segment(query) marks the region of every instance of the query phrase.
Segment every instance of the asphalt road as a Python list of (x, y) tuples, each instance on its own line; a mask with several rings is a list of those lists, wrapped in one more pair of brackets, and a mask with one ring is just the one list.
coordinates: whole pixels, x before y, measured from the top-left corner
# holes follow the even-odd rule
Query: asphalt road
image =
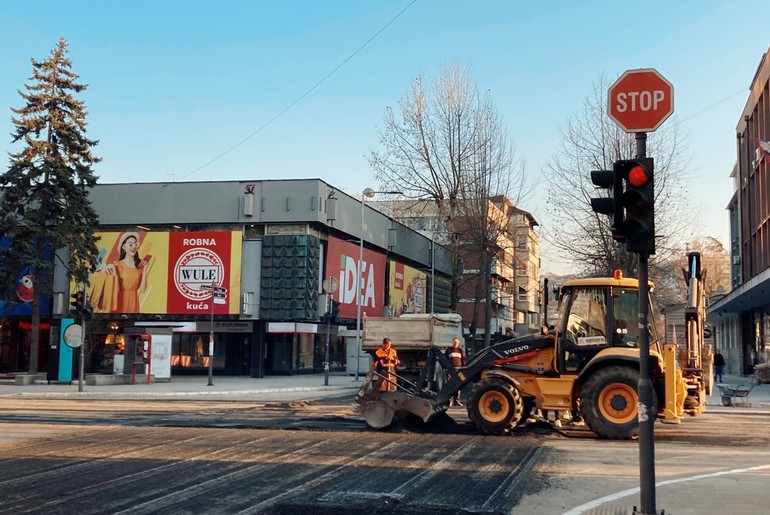
[[(530, 425), (511, 437), (492, 437), (477, 434), (460, 408), (426, 426), (407, 419), (384, 431), (372, 431), (355, 415), (347, 394), (293, 401), (235, 399), (221, 400), (159, 400), (3, 399), (0, 415), (0, 513), (245, 513), (368, 514), (385, 513), (560, 514), (605, 495), (638, 485), (638, 445), (634, 442), (603, 441), (581, 427), (557, 431), (545, 424)], [(658, 479), (770, 463), (770, 436), (766, 430), (769, 415), (766, 410), (714, 409), (674, 427), (656, 423), (656, 471)], [(665, 509), (665, 497), (658, 506)]]

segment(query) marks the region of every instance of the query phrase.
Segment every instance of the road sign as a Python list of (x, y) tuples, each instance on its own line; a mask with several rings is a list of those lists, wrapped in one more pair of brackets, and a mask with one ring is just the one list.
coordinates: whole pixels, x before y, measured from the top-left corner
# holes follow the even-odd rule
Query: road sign
[(329, 276), (324, 279), (323, 284), (323, 289), (325, 293), (329, 293), (333, 294), (337, 291), (338, 287), (338, 281), (335, 277)]
[(199, 284), (199, 289), (205, 291), (212, 291), (216, 293), (226, 294), (227, 292), (227, 288), (223, 287), (215, 286), (207, 284), (201, 284), (200, 286)]
[(626, 132), (653, 132), (674, 112), (673, 86), (660, 73), (653, 69), (635, 69), (626, 71), (610, 88), (608, 94), (608, 115)]
[(82, 326), (78, 324), (70, 324), (65, 330), (63, 336), (66, 345), (72, 348), (77, 348), (81, 346), (82, 342)]

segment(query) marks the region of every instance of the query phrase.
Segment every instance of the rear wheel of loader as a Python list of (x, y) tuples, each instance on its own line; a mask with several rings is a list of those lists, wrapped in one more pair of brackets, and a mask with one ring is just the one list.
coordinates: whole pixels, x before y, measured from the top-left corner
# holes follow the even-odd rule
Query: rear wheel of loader
[(499, 435), (507, 433), (523, 419), (523, 402), (518, 390), (512, 384), (500, 379), (490, 379), (477, 383), (474, 387), (468, 399), (468, 410), (469, 418), (480, 431), (489, 434)]
[[(593, 374), (586, 382), (582, 389), (581, 398), (581, 411), (586, 424), (592, 430), (601, 438), (618, 439), (630, 439), (638, 436), (638, 401), (637, 390), (639, 378), (639, 371), (628, 367), (614, 366), (602, 369)], [(656, 403), (653, 398), (653, 414), (657, 411), (655, 407)]]

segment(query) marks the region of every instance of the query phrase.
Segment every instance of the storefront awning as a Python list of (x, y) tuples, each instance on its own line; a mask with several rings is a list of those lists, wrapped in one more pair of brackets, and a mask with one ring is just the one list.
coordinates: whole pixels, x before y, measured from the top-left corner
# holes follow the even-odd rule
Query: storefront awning
[(713, 304), (707, 310), (707, 314), (726, 314), (731, 313), (735, 314), (760, 308), (770, 304), (770, 270), (766, 270), (723, 297)]

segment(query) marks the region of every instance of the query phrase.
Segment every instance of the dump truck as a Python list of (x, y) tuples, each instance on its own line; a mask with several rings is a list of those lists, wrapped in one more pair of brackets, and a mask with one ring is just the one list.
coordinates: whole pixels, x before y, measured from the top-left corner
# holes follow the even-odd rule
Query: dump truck
[(464, 349), (464, 341), (462, 331), (462, 317), (458, 314), (449, 313), (445, 314), (404, 314), (398, 317), (363, 317), (362, 349), (373, 354), (381, 346), (383, 338), (390, 337), (397, 352), (401, 363), (398, 367), (397, 372), (399, 376), (412, 383), (418, 378), (421, 370), (425, 363), (429, 350), (433, 347), (443, 350), (452, 346), (452, 340), (456, 337), (460, 338), (461, 345)]
[[(356, 395), (356, 409), (371, 428), (384, 428), (394, 420), (412, 414), (427, 422), (437, 414), (447, 410), (452, 396), (468, 384), (473, 384), (467, 403), (468, 416), (478, 430), (485, 434), (502, 435), (525, 423), (532, 409), (580, 412), (586, 425), (601, 438), (626, 439), (637, 437), (639, 431), (637, 390), (640, 377), (640, 337), (642, 329), (648, 331), (650, 347), (648, 366), (654, 390), (654, 411), (664, 422), (679, 423), (685, 414), (694, 416), (703, 412), (706, 377), (702, 368), (696, 372), (696, 362), (686, 378), (677, 364), (677, 344), (662, 345), (658, 338), (654, 323), (643, 329), (639, 325), (639, 280), (624, 277), (617, 270), (613, 277), (568, 280), (560, 289), (558, 323), (552, 330), (544, 327), (542, 333), (510, 339), (478, 351), (463, 367), (455, 368), (438, 348), (431, 348), (416, 381), (397, 380), (399, 384), (395, 391), (374, 392), (370, 385), (379, 374), (370, 371)], [(692, 397), (685, 410), (685, 398)]]

